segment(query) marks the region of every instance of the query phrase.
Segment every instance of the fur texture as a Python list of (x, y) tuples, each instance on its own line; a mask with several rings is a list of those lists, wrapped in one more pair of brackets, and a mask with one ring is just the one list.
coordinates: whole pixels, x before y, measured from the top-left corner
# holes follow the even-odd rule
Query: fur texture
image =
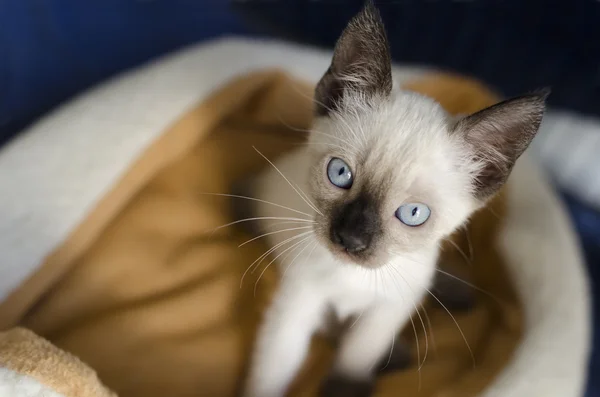
[[(245, 390), (245, 397), (282, 397), (304, 360), (312, 335), (324, 327), (330, 311), (342, 322), (354, 316), (355, 320), (343, 336), (329, 382), (323, 388), (325, 394), (344, 379), (353, 384), (367, 384), (371, 382), (381, 361), (388, 357), (398, 331), (408, 320), (432, 285), (440, 241), (466, 222), (471, 214), (485, 204), (505, 182), (513, 165), (536, 133), (542, 118), (546, 93), (530, 95), (510, 100), (455, 122), (436, 102), (417, 94), (392, 90), (390, 55), (381, 19), (372, 3), (368, 2), (362, 12), (351, 21), (337, 44), (331, 66), (316, 87), (317, 116), (307, 145), (284, 157), (253, 183), (254, 196), (262, 200), (252, 209), (256, 217), (265, 217), (262, 228), (276, 256), (282, 275), (281, 286), (260, 330)], [(426, 204), (432, 211), (428, 220), (417, 228), (404, 225), (394, 214), (401, 205), (414, 202)], [(354, 179), (350, 189), (339, 189), (328, 180), (327, 167), (332, 158), (342, 158), (352, 171)], [(354, 227), (356, 237), (367, 243), (359, 252), (352, 252), (335, 238), (341, 227), (346, 233)], [(369, 387), (350, 388), (368, 394)]]

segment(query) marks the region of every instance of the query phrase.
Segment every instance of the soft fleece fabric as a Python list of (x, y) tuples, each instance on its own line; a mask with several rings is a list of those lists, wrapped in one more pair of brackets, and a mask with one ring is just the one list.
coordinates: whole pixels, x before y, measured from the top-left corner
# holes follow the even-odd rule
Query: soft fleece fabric
[(116, 397), (116, 395), (102, 384), (94, 371), (76, 357), (59, 349), (46, 340), (26, 329), (20, 328), (14, 328), (8, 331), (0, 332), (0, 395), (8, 397)]

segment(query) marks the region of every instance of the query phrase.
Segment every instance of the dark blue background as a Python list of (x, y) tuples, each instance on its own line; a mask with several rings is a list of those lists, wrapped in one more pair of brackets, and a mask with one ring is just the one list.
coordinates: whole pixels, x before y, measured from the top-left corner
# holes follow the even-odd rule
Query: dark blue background
[(0, 144), (42, 113), (82, 90), (126, 68), (132, 67), (157, 56), (190, 44), (226, 33), (247, 33), (238, 16), (230, 11), (227, 0), (0, 0)]
[[(0, 145), (38, 117), (72, 96), (116, 73), (187, 45), (227, 33), (248, 34), (269, 34), (323, 46), (331, 47), (348, 18), (360, 7), (362, 0), (236, 0), (234, 11), (227, 0), (0, 0)], [(517, 93), (544, 85), (553, 86), (551, 105), (600, 116), (600, 3), (592, 0), (570, 1), (524, 1), (383, 0), (378, 2), (390, 33), (393, 56), (397, 61), (427, 63), (479, 77), (505, 94)], [(564, 196), (581, 236), (595, 284), (600, 278), (600, 215), (571, 197)], [(589, 397), (600, 397), (600, 380), (590, 376)], [(596, 357), (590, 373), (600, 374), (600, 360)]]

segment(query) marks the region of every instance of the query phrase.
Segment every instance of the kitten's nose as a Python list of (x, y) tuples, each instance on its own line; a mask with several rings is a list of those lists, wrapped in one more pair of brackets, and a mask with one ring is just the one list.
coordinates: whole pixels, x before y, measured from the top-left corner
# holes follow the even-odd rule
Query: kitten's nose
[(378, 214), (372, 200), (365, 196), (361, 196), (340, 208), (333, 218), (331, 228), (331, 239), (333, 243), (342, 247), (350, 254), (365, 254), (370, 248), (374, 240), (381, 231)]
[(370, 241), (370, 237), (368, 236), (355, 234), (348, 230), (343, 230), (339, 231), (335, 231), (334, 236), (335, 242), (343, 247), (350, 253), (359, 253), (365, 251), (369, 245)]

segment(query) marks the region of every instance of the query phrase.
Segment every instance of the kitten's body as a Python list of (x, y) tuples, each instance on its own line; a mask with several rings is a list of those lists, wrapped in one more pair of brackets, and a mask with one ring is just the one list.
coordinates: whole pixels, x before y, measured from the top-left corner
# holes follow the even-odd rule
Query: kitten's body
[[(354, 316), (352, 327), (344, 338), (334, 372), (355, 381), (367, 382), (382, 358), (388, 358), (397, 333), (410, 318), (431, 286), (437, 261), (439, 240), (477, 207), (470, 191), (464, 189), (470, 175), (467, 169), (460, 173), (454, 172), (455, 165), (462, 163), (462, 154), (454, 139), (440, 140), (438, 128), (446, 116), (438, 105), (427, 99), (411, 93), (398, 92), (396, 101), (382, 101), (376, 111), (362, 117), (352, 114), (341, 115), (351, 129), (336, 136), (351, 143), (352, 149), (337, 148), (339, 139), (314, 133), (308, 146), (296, 150), (283, 157), (253, 182), (253, 197), (277, 203), (308, 213), (310, 217), (264, 202), (256, 202), (252, 212), (258, 216), (277, 218), (319, 219), (319, 215), (312, 207), (319, 209), (319, 202), (314, 193), (315, 188), (311, 175), (313, 167), (337, 150), (354, 163), (361, 162), (373, 170), (368, 179), (375, 184), (377, 191), (391, 177), (388, 167), (368, 164), (392, 163), (402, 154), (404, 169), (396, 169), (403, 181), (392, 184), (398, 190), (398, 183), (403, 186), (389, 206), (383, 198), (380, 205), (394, 207), (408, 195), (428, 196), (431, 202), (440, 201), (454, 213), (453, 219), (435, 218), (440, 234), (415, 242), (413, 249), (405, 248), (402, 253), (384, 253), (385, 267), (359, 267), (350, 259), (332, 252), (324, 233), (319, 236), (302, 228), (305, 223), (287, 223), (278, 227), (279, 220), (262, 220), (262, 233), (286, 229), (297, 229), (265, 236), (270, 247), (291, 248), (276, 259), (282, 275), (282, 282), (266, 324), (259, 337), (257, 354), (252, 365), (251, 386), (253, 397), (281, 396), (301, 363), (313, 332), (326, 330), (331, 311), (341, 323)], [(367, 126), (372, 126), (378, 120), (391, 120), (388, 124), (359, 137)], [(329, 117), (315, 121), (315, 130), (331, 130)], [(426, 178), (436, 187), (432, 193), (427, 186), (416, 187), (420, 178)], [(443, 197), (445, 189), (462, 193), (452, 195), (452, 200)], [(389, 213), (388, 222), (396, 223), (392, 209)], [(285, 244), (288, 238), (307, 233)], [(351, 98), (352, 102), (359, 105), (361, 98)], [(456, 158), (449, 158), (446, 153), (455, 153)], [(421, 130), (421, 135), (410, 134), (415, 130)], [(306, 192), (308, 203), (302, 196)], [(401, 131), (408, 132), (400, 138)]]
[[(245, 397), (282, 397), (304, 360), (312, 335), (326, 326), (332, 312), (341, 321), (354, 318), (341, 341), (330, 379), (321, 392), (326, 396), (334, 396), (337, 390), (331, 386), (351, 382), (354, 386), (344, 391), (345, 396), (368, 395), (377, 365), (389, 356), (397, 333), (410, 318), (433, 283), (440, 241), (456, 230), (502, 186), (516, 161), (536, 133), (543, 114), (545, 95), (532, 95), (511, 100), (456, 121), (431, 99), (412, 93), (393, 91), (390, 62), (384, 29), (371, 2), (349, 25), (338, 42), (331, 66), (316, 88), (317, 112), (309, 144), (283, 157), (253, 182), (253, 196), (262, 201), (254, 201), (253, 216), (264, 217), (261, 226), (281, 268), (282, 282), (259, 333), (245, 390)], [(427, 217), (412, 225), (400, 209), (410, 208), (409, 218), (425, 211)], [(344, 159), (339, 174), (329, 174), (334, 159)], [(348, 185), (340, 185), (338, 177), (348, 177)]]

